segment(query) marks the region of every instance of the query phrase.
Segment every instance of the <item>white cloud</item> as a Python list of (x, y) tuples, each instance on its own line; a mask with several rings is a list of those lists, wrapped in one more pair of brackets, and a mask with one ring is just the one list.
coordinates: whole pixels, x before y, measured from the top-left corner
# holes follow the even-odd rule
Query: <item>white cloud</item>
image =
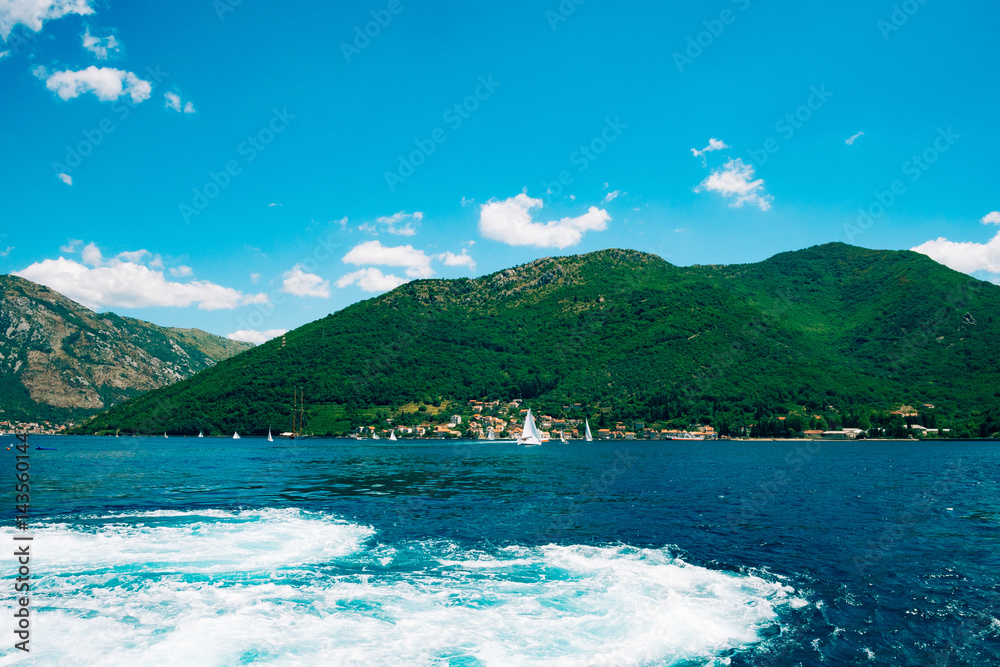
[(296, 264), (293, 268), (283, 274), (283, 284), (282, 291), (296, 296), (326, 298), (330, 297), (329, 281), (322, 279), (319, 275), (303, 272), (303, 264)]
[(476, 269), (476, 264), (472, 257), (468, 254), (467, 249), (463, 248), (460, 254), (455, 254), (447, 251), (436, 256), (435, 258), (442, 262), (447, 266), (465, 266), (472, 270)]
[[(423, 218), (424, 214), (418, 211), (408, 215), (405, 211), (401, 211), (391, 216), (385, 216), (377, 218), (376, 222), (385, 226), (388, 233), (396, 235), (407, 236), (415, 236), (416, 230), (411, 226), (411, 222), (421, 222)], [(400, 228), (398, 225), (403, 222), (407, 223)]]
[(864, 131), (860, 131), (844, 141), (848, 145), (853, 145), (857, 139), (864, 135)]
[(247, 342), (259, 345), (264, 343), (274, 338), (284, 335), (288, 331), (285, 329), (273, 329), (264, 331), (248, 330), (240, 330), (227, 334), (226, 338), (231, 340)]
[(995, 274), (1000, 274), (1000, 231), (985, 244), (970, 242), (953, 242), (941, 237), (910, 249), (926, 255), (938, 262), (955, 270), (966, 273), (973, 273), (977, 271), (983, 271)]
[(100, 267), (103, 263), (103, 257), (100, 249), (92, 242), (83, 248), (82, 253), (82, 258), (84, 263), (94, 267)]
[(128, 251), (122, 252), (117, 255), (117, 258), (125, 262), (141, 263), (144, 257), (151, 254), (150, 252), (144, 249), (133, 251)]
[(261, 274), (257, 273), (252, 273), (251, 272), (250, 277), (252, 284), (256, 284), (259, 280), (261, 276)]
[(7, 50), (3, 50), (5, 51), (0, 51), (0, 60), (9, 56), (11, 51)]
[(189, 113), (196, 113), (193, 104), (189, 102), (182, 106), (182, 101), (179, 95), (173, 92), (167, 92), (164, 96), (166, 101), (165, 108), (168, 108), (178, 112)]
[(7, 40), (14, 26), (20, 24), (35, 32), (41, 30), (44, 21), (60, 18), (69, 14), (89, 15), (94, 13), (90, 0), (4, 0), (0, 5), (0, 38)]
[(364, 223), (358, 226), (359, 231), (367, 233), (377, 234), (377, 228), (375, 225), (368, 223)]
[(412, 278), (425, 278), (434, 275), (430, 265), (432, 259), (423, 251), (414, 249), (411, 245), (392, 247), (382, 246), (380, 242), (376, 240), (359, 244), (350, 250), (341, 260), (345, 263), (359, 265), (376, 265), (400, 267), (406, 267), (406, 275)]
[(16, 248), (13, 246), (8, 246), (2, 251), (0, 251), (0, 257), (6, 257), (10, 255), (10, 253)]
[(467, 198), (463, 196), (460, 202), (462, 207), (475, 203), (475, 199), (469, 198)]
[(365, 292), (382, 292), (391, 290), (410, 281), (392, 274), (383, 274), (380, 269), (369, 267), (345, 275), (336, 282), (337, 288), (342, 288), (356, 284)]
[(193, 275), (193, 270), (191, 267), (184, 265), (179, 266), (170, 268), (169, 272), (172, 276), (179, 277), (187, 277)]
[(75, 253), (83, 241), (78, 239), (69, 239), (66, 245), (60, 247), (60, 252), (71, 253)]
[(1000, 211), (994, 211), (989, 213), (980, 220), (984, 224), (1000, 224)]
[(138, 78), (134, 73), (111, 68), (99, 68), (91, 66), (83, 70), (77, 71), (65, 70), (51, 74), (46, 81), (46, 87), (64, 100), (69, 100), (87, 92), (92, 92), (102, 101), (113, 101), (127, 94), (135, 104), (150, 98), (152, 86), (150, 82)]
[(741, 207), (746, 203), (758, 207), (763, 211), (769, 210), (771, 206), (772, 196), (764, 194), (764, 183), (763, 179), (754, 180), (754, 168), (750, 165), (744, 163), (738, 158), (729, 161), (722, 167), (715, 170), (695, 188), (695, 192), (715, 192), (727, 199), (733, 198), (730, 207)]
[(158, 254), (149, 262), (149, 266), (158, 269), (162, 269), (164, 266), (162, 259)]
[(111, 35), (104, 38), (99, 38), (91, 35), (88, 28), (83, 37), (83, 47), (93, 53), (97, 59), (102, 60), (107, 59), (110, 55), (120, 51), (120, 46), (115, 36)]
[(73, 181), (71, 175), (63, 173), (58, 174), (58, 178), (64, 183), (71, 186), (73, 185)]
[(581, 216), (543, 223), (533, 222), (530, 210), (543, 207), (543, 200), (533, 199), (523, 193), (503, 201), (493, 200), (481, 206), (479, 228), (481, 236), (515, 246), (526, 245), (541, 247), (565, 248), (579, 243), (586, 231), (604, 231), (611, 219), (606, 211), (593, 207)]
[(608, 192), (603, 199), (603, 203), (609, 203), (615, 199), (621, 194), (618, 190), (613, 190), (615, 191)]
[[(721, 140), (714, 138), (710, 138), (709, 143), (706, 147), (700, 150), (691, 148), (692, 156), (699, 157), (703, 157), (706, 153), (731, 148)], [(606, 184), (605, 188), (607, 188)]]
[[(104, 307), (134, 308), (147, 307), (187, 307), (196, 303), (200, 310), (232, 309), (250, 303), (260, 303), (262, 297), (266, 302), (267, 294), (247, 295), (237, 290), (206, 281), (179, 283), (166, 280), (162, 272), (137, 263), (112, 260), (105, 265), (95, 265), (91, 268), (75, 261), (60, 257), (55, 260), (48, 259), (33, 264), (14, 274), (47, 286), (95, 310)], [(90, 248), (91, 261), (100, 258), (100, 250), (90, 243), (84, 251), (86, 257)]]
[(273, 202), (269, 204), (268, 207), (279, 207), (283, 206), (282, 204)]

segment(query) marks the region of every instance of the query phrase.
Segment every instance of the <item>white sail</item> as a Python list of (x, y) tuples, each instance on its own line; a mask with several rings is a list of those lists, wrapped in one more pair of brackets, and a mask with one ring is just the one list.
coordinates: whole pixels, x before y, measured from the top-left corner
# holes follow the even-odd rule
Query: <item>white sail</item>
[(489, 429), (488, 436), (487, 440), (494, 440), (496, 439), (495, 435), (494, 430), (491, 426)]
[(166, 432), (164, 434), (164, 438), (168, 438), (168, 436)]
[(585, 439), (588, 443), (593, 440), (593, 437), (589, 425), (589, 420), (585, 420)]
[(380, 436), (375, 432), (373, 432), (372, 437), (372, 439), (377, 440), (381, 439), (380, 438)]
[(560, 441), (563, 443), (567, 443), (568, 441), (564, 434), (562, 430), (560, 430)]
[(521, 436), (517, 441), (519, 445), (541, 445), (541, 435), (536, 425), (530, 407), (527, 412)]
[(204, 437), (203, 432), (203, 430), (200, 430), (198, 436), (196, 436), (200, 438)]
[(233, 439), (237, 440), (242, 438), (241, 437), (238, 433), (239, 432), (234, 432)]
[(267, 439), (268, 442), (273, 442), (273, 438), (270, 430), (269, 428)]
[(394, 431), (392, 431), (389, 439), (391, 441), (396, 441), (397, 439), (397, 438)]

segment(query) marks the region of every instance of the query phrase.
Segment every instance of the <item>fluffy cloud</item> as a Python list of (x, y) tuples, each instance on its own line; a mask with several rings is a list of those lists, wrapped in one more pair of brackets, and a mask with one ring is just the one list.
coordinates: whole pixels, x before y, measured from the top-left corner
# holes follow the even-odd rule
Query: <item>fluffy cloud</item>
[(41, 30), (44, 21), (60, 18), (69, 14), (89, 15), (94, 13), (90, 0), (4, 0), (0, 5), (0, 38), (7, 40), (14, 26), (20, 24), (35, 32)]
[(980, 220), (984, 224), (1000, 224), (1000, 211), (994, 211), (989, 213)]
[[(385, 226), (385, 231), (391, 234), (405, 236), (415, 236), (416, 230), (411, 226), (411, 222), (415, 222), (419, 223), (423, 218), (424, 214), (418, 211), (408, 215), (405, 211), (401, 211), (391, 216), (385, 216), (377, 218), (377, 222)], [(399, 225), (405, 222), (401, 228)]]
[(177, 267), (173, 267), (169, 269), (169, 273), (173, 276), (178, 277), (188, 277), (193, 275), (193, 269), (190, 267), (185, 265), (181, 265)]
[(350, 250), (341, 260), (345, 263), (359, 265), (375, 265), (401, 267), (406, 267), (406, 275), (412, 278), (426, 278), (434, 274), (431, 268), (431, 258), (423, 251), (414, 249), (411, 245), (392, 247), (382, 246), (378, 240), (359, 244)]
[(467, 249), (462, 249), (461, 253), (456, 255), (456, 254), (449, 252), (442, 253), (436, 256), (436, 259), (443, 262), (447, 266), (465, 266), (474, 271), (476, 264), (472, 257), (467, 254)]
[(593, 207), (581, 216), (543, 223), (533, 222), (530, 210), (544, 206), (542, 199), (533, 199), (522, 193), (514, 197), (501, 201), (493, 200), (481, 206), (479, 228), (481, 236), (515, 246), (528, 245), (538, 247), (550, 247), (562, 249), (579, 243), (586, 231), (604, 231), (611, 219), (606, 211)]
[(69, 239), (66, 245), (60, 247), (60, 252), (71, 253), (75, 253), (83, 242), (82, 240), (76, 239)]
[(296, 296), (307, 297), (328, 298), (330, 294), (329, 281), (323, 280), (319, 275), (303, 272), (303, 265), (297, 263), (292, 269), (283, 274), (283, 284), (282, 291)]
[(163, 273), (141, 264), (114, 259), (106, 263), (100, 262), (101, 254), (94, 244), (89, 244), (84, 250), (85, 261), (98, 263), (89, 267), (76, 261), (63, 258), (42, 260), (14, 274), (51, 288), (95, 310), (104, 307), (133, 308), (158, 306), (165, 307), (186, 307), (195, 304), (202, 310), (233, 309), (243, 304), (267, 302), (267, 294), (247, 295), (235, 289), (204, 281), (181, 283), (166, 280)]
[(183, 104), (180, 96), (172, 92), (167, 92), (165, 95), (166, 102), (165, 107), (175, 111), (190, 114), (195, 113), (195, 109), (192, 103), (190, 102)]
[(249, 342), (258, 345), (287, 333), (287, 329), (274, 329), (265, 331), (247, 330), (239, 330), (226, 335), (227, 339), (238, 341)]
[(713, 138), (710, 138), (709, 143), (706, 147), (700, 150), (691, 148), (692, 156), (699, 157), (703, 157), (706, 153), (731, 148), (721, 140)]
[(82, 253), (82, 258), (85, 264), (95, 267), (101, 266), (103, 263), (103, 254), (95, 243), (92, 242), (83, 248)]
[(337, 288), (342, 288), (356, 284), (365, 292), (381, 292), (388, 291), (409, 281), (408, 280), (391, 274), (384, 274), (377, 268), (369, 267), (345, 275), (336, 282)]
[(769, 210), (771, 206), (772, 196), (764, 194), (764, 183), (763, 179), (754, 180), (755, 171), (751, 165), (743, 163), (741, 159), (737, 158), (729, 161), (722, 167), (715, 170), (695, 188), (695, 192), (715, 192), (725, 198), (734, 200), (730, 203), (730, 207), (741, 207), (746, 203), (758, 207), (763, 211)]
[(970, 242), (953, 242), (942, 237), (922, 244), (910, 249), (926, 255), (938, 262), (955, 270), (967, 273), (982, 271), (995, 274), (1000, 274), (1000, 231), (985, 244)]
[(107, 59), (110, 55), (119, 51), (120, 47), (114, 34), (104, 38), (93, 37), (90, 33), (88, 28), (83, 37), (83, 47), (93, 53), (97, 59), (102, 60)]
[(71, 175), (63, 173), (58, 174), (58, 178), (64, 183), (71, 186), (73, 185), (73, 181)]
[[(150, 82), (138, 78), (134, 73), (111, 68), (99, 68), (91, 66), (83, 70), (78, 71), (64, 70), (47, 76), (46, 87), (64, 100), (69, 100), (87, 92), (93, 92), (102, 102), (115, 100), (127, 94), (135, 104), (150, 98), (152, 86)], [(37, 69), (36, 74), (44, 74), (44, 70)]]
[(857, 139), (864, 135), (864, 131), (860, 131), (844, 141), (848, 145), (853, 145)]

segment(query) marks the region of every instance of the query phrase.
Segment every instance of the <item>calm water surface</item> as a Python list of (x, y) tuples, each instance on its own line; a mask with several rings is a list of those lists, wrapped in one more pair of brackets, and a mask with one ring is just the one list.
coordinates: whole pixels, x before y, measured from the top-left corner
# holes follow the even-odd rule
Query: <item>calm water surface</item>
[[(1000, 443), (825, 442), (572, 443), (520, 449), (511, 443), (245, 439), (36, 437), (31, 442), (58, 451), (31, 451), (34, 589), (32, 651), (28, 660), (7, 641), (0, 648), (2, 664), (316, 664), (957, 665), (1000, 664)], [(9, 510), (4, 539), (13, 535)]]

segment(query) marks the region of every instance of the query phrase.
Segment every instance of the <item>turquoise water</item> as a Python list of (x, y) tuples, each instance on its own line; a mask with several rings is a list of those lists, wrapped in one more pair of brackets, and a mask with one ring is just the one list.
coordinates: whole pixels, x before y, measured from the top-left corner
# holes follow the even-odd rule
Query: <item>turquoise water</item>
[[(1000, 446), (996, 443), (839, 442), (835, 443), (555, 443), (533, 448), (485, 442), (218, 439), (36, 437), (31, 443), (58, 451), (31, 451), (34, 596), (30, 658), (12, 648), (13, 639), (0, 646), (0, 663), (135, 665), (149, 664), (754, 665), (1000, 664)], [(12, 545), (9, 511), (2, 538)]]

